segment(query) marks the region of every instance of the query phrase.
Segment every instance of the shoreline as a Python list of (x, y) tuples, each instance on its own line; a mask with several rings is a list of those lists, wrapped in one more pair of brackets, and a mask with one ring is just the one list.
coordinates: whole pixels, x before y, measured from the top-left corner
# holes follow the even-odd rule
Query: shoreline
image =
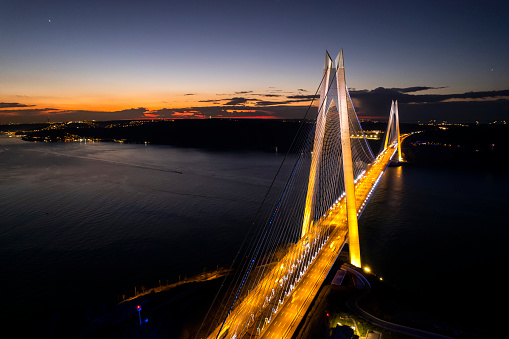
[(167, 292), (179, 286), (187, 284), (192, 283), (204, 282), (221, 278), (226, 276), (231, 273), (231, 269), (222, 267), (213, 271), (209, 271), (201, 273), (189, 278), (186, 278), (175, 283), (167, 285), (162, 285), (158, 287), (154, 287), (141, 292), (132, 297), (127, 298), (117, 304), (119, 305), (154, 293)]

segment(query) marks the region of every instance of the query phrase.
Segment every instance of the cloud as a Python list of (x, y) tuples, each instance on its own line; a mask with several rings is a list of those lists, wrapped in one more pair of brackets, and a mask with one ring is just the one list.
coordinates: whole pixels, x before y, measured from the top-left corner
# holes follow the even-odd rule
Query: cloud
[(290, 95), (292, 96), (287, 96), (288, 99), (297, 99), (292, 101), (294, 102), (305, 101), (310, 101), (314, 99), (319, 98), (319, 95)]
[(51, 111), (58, 111), (57, 109), (53, 108), (32, 108), (30, 109), (4, 109), (0, 110), (0, 117), (4, 116), (5, 117), (9, 116), (14, 117), (28, 117), (44, 115), (47, 115), (54, 112)]
[(254, 101), (254, 99), (250, 99), (242, 97), (233, 97), (235, 98), (228, 99), (226, 100), (231, 100), (224, 104), (225, 105), (237, 105), (244, 104), (250, 101)]
[(509, 96), (509, 90), (500, 90), (498, 91), (484, 91), (472, 92), (468, 92), (461, 94), (451, 95), (451, 98), (469, 98), (473, 99), (482, 98), (488, 99), (490, 98), (507, 97)]
[(404, 88), (387, 88), (381, 87), (371, 90), (362, 90), (350, 91), (350, 95), (358, 114), (365, 116), (385, 116), (384, 112), (389, 112), (392, 100), (397, 100), (400, 107), (400, 114), (403, 121), (413, 122), (434, 119), (441, 121), (467, 122), (472, 121), (474, 106), (477, 111), (478, 116), (477, 120), (486, 122), (507, 119), (503, 116), (504, 106), (507, 113), (509, 109), (509, 90), (487, 91), (447, 94), (411, 94), (421, 90), (433, 88), (424, 86)]
[(210, 99), (206, 100), (200, 100), (197, 102), (205, 102), (203, 103), (212, 102), (217, 102), (218, 100), (222, 100), (220, 99)]
[[(509, 109), (509, 90), (498, 91), (473, 92), (454, 94), (414, 94), (418, 90), (405, 89), (401, 91), (390, 88), (379, 87), (373, 90), (367, 90), (349, 91), (358, 115), (363, 118), (379, 120), (386, 120), (389, 115), (391, 100), (398, 100), (401, 122), (412, 122), (433, 120), (455, 122), (473, 122), (477, 120), (483, 122), (507, 119), (507, 113)], [(175, 110), (169, 109), (158, 110), (159, 117), (176, 118), (267, 118), (300, 119), (304, 118), (311, 119), (315, 118), (318, 109), (309, 106), (305, 103), (319, 97), (312, 95), (290, 95), (279, 100), (267, 100), (238, 97), (222, 99), (221, 102), (228, 101), (229, 104), (215, 105), (217, 99), (209, 101), (215, 101), (214, 105), (203, 107), (190, 107), (186, 109)]]
[(286, 104), (289, 102), (285, 101), (281, 102), (282, 101), (272, 101), (258, 100), (256, 103), (257, 106), (272, 106), (277, 105)]
[(393, 90), (402, 93), (409, 93), (427, 90), (432, 89), (440, 89), (447, 88), (447, 86), (443, 87), (437, 87), (419, 86), (413, 86), (415, 87), (399, 88), (390, 88), (390, 90)]
[(48, 118), (53, 122), (60, 122), (84, 120), (109, 120), (132, 119), (137, 119), (144, 118), (144, 113), (148, 109), (141, 107), (137, 108), (133, 108), (117, 111), (101, 111), (79, 110), (64, 110), (53, 108), (14, 109), (0, 110), (0, 117), (3, 118), (2, 122), (26, 123), (41, 122), (46, 122)]
[(189, 117), (198, 118), (204, 118), (205, 116), (199, 112), (197, 111), (183, 111), (181, 112), (174, 112), (172, 115), (172, 117), (177, 118)]
[[(289, 94), (280, 90), (273, 93), (258, 94), (251, 91), (240, 91), (235, 93), (244, 93), (246, 96), (224, 94), (216, 98), (198, 101), (208, 106), (202, 107), (173, 108), (169, 107), (155, 110), (149, 110), (143, 107), (114, 111), (64, 110), (49, 107), (39, 108), (20, 103), (0, 103), (0, 116), (2, 123), (15, 122), (46, 122), (49, 116), (51, 121), (104, 120), (137, 119), (209, 118), (267, 118), (302, 119), (308, 111), (307, 118), (313, 119), (317, 112), (316, 107), (308, 107), (312, 99), (316, 103), (319, 96), (306, 93), (300, 89)], [(350, 95), (359, 117), (378, 119), (386, 119), (389, 115), (391, 100), (398, 100), (401, 122), (412, 122), (433, 120), (455, 122), (487, 122), (506, 119), (509, 111), (509, 90), (486, 91), (446, 94), (427, 94), (423, 91), (445, 87), (415, 86), (403, 88), (388, 88), (380, 87), (370, 90), (358, 90), (350, 89)]]
[(193, 109), (178, 109), (164, 108), (162, 109), (146, 111), (143, 113), (144, 117), (158, 119), (168, 119), (188, 117), (202, 118), (205, 116), (199, 110)]
[(184, 94), (184, 96), (192, 96), (197, 94), (194, 93), (188, 93)]
[(281, 97), (281, 95), (279, 94), (259, 94), (259, 96), (268, 97)]
[[(242, 106), (251, 104), (258, 107), (280, 105), (286, 105), (294, 103), (307, 102), (319, 97), (314, 95), (309, 95), (297, 94), (299, 93), (303, 93), (304, 89), (299, 89), (299, 92), (284, 92), (281, 90), (275, 90), (268, 93), (256, 93), (253, 91), (238, 91), (234, 94), (247, 94), (244, 96), (233, 96), (226, 94), (216, 94), (216, 96), (224, 96), (221, 98), (217, 98), (201, 100), (199, 102), (217, 105), (221, 102), (225, 106)], [(275, 99), (273, 100), (264, 100), (267, 98)]]
[(507, 120), (509, 108), (509, 100), (486, 101), (470, 101), (448, 102), (437, 102), (421, 104), (401, 104), (399, 109), (401, 120), (405, 122), (427, 122), (431, 120), (453, 122), (473, 122), (477, 121), (484, 123)]
[[(370, 91), (365, 90), (355, 91), (350, 91), (351, 98), (359, 98), (368, 99), (373, 101), (382, 100), (386, 101), (389, 100), (397, 100), (401, 103), (422, 103), (439, 102), (454, 98), (465, 99), (477, 99), (482, 98), (487, 100), (492, 99), (497, 99), (501, 97), (509, 97), (509, 90), (489, 91), (470, 92), (458, 94), (407, 94), (412, 92), (408, 89), (399, 89), (379, 87)], [(411, 87), (415, 89), (419, 87)]]
[(240, 118), (267, 119), (290, 118), (302, 118), (306, 110), (306, 107), (282, 106), (277, 106), (273, 108), (264, 108), (249, 106), (208, 106), (204, 107), (191, 107), (184, 109), (170, 109), (166, 108), (158, 110), (148, 111), (149, 118), (165, 118), (169, 119), (186, 118)]
[(0, 102), (0, 109), (7, 108), (25, 107), (32, 107), (36, 105), (29, 105), (18, 103), (8, 103)]

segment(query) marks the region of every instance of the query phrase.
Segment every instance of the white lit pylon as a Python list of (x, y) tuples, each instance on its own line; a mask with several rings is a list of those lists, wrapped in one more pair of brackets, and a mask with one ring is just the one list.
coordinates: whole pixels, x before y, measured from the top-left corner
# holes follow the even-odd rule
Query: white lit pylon
[(391, 108), (386, 134), (384, 146), (384, 150), (390, 145), (394, 142), (397, 142), (398, 157), (398, 161), (402, 161), (401, 144), (400, 132), (399, 127), (399, 118), (398, 105), (397, 101), (392, 101)]
[(353, 171), (352, 155), (348, 117), (348, 93), (346, 85), (343, 54), (342, 49), (335, 60), (335, 67), (333, 67), (333, 62), (328, 52), (326, 52), (324, 74), (324, 78), (320, 90), (320, 95), (319, 110), (316, 124), (312, 158), (303, 221), (302, 232), (302, 236), (306, 235), (313, 225), (315, 199), (319, 168), (323, 144), (327, 114), (339, 114), (344, 182), (345, 186), (347, 214), (349, 234), (349, 243), (351, 263), (357, 267), (361, 267), (359, 238), (357, 218), (357, 213), (355, 203), (355, 187)]

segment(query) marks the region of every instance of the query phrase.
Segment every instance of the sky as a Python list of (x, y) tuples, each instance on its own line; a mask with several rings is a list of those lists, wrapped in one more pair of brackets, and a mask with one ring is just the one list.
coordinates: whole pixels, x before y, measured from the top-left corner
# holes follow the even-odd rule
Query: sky
[(401, 121), (412, 122), (433, 120), (455, 122), (509, 120), (509, 1), (418, 1), (319, 1), (280, 0), (264, 1), (191, 1), (0, 0), (0, 123), (153, 118), (207, 118), (212, 117), (303, 118), (322, 78), (326, 49), (334, 57), (343, 48), (347, 85), (360, 118), (387, 119), (391, 100), (399, 100)]

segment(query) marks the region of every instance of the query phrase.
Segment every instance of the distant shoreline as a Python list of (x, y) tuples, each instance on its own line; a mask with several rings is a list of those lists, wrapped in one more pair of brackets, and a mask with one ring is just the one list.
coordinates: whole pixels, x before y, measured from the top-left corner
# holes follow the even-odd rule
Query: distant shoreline
[[(0, 132), (18, 136), (26, 141), (39, 142), (116, 142), (120, 143), (169, 145), (177, 147), (227, 151), (257, 151), (282, 153), (300, 151), (292, 142), (298, 138), (313, 132), (313, 122), (309, 120), (217, 119), (179, 119), (174, 120), (127, 120), (95, 122), (91, 121), (46, 124), (0, 125)], [(506, 137), (509, 133), (509, 125), (501, 124), (478, 125), (474, 124), (447, 124), (426, 125), (418, 124), (401, 124), (401, 133), (420, 131), (424, 132), (410, 136), (403, 144), (404, 159), (410, 163), (417, 162), (421, 164), (438, 162), (444, 165), (456, 166), (461, 163), (468, 166), (496, 168), (509, 157), (509, 141)], [(361, 121), (361, 125), (374, 154), (378, 151), (385, 134), (386, 122)]]
[(178, 282), (172, 284), (162, 285), (148, 289), (136, 294), (132, 297), (127, 298), (119, 303), (120, 304), (134, 300), (141, 297), (149, 295), (155, 293), (166, 292), (178, 286), (190, 283), (200, 282), (204, 282), (220, 278), (225, 276), (231, 273), (231, 270), (223, 267), (216, 270), (204, 272), (196, 275), (192, 277), (183, 279)]

